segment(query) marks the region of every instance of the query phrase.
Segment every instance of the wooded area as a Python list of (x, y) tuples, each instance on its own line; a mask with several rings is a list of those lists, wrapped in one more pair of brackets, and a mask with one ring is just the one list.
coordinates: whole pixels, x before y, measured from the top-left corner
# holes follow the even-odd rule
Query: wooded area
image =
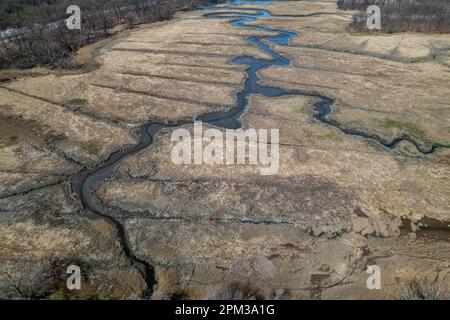
[(47, 65), (51, 67), (66, 68), (75, 67), (72, 56), (80, 47), (98, 40), (112, 33), (114, 27), (121, 25), (125, 28), (131, 28), (137, 25), (170, 18), (174, 12), (199, 6), (207, 1), (201, 0), (78, 0), (77, 5), (81, 8), (82, 28), (78, 30), (69, 30), (64, 23), (66, 16), (66, 8), (74, 2), (70, 0), (2, 0), (0, 7), (0, 24), (3, 30), (8, 27), (14, 27), (12, 34), (0, 40), (0, 68), (27, 68), (39, 65)]
[(366, 24), (367, 18), (365, 12), (367, 7), (374, 4), (380, 6), (382, 26), (380, 32), (385, 32), (389, 33), (398, 32), (405, 32), (409, 31), (414, 32), (437, 33), (450, 33), (450, 1), (446, 0), (338, 0), (338, 7), (341, 9), (360, 10), (362, 13), (355, 15), (351, 27), (357, 30), (367, 30)]

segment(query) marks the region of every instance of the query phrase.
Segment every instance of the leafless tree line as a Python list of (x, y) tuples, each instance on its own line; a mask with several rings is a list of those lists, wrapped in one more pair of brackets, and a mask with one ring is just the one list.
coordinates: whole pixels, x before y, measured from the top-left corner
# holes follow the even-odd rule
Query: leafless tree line
[(382, 27), (380, 31), (389, 33), (398, 32), (405, 32), (409, 31), (414, 32), (437, 33), (450, 33), (450, 1), (446, 0), (338, 0), (338, 7), (342, 9), (359, 10), (363, 12), (354, 16), (351, 27), (357, 30), (367, 30), (366, 24), (367, 18), (365, 12), (368, 6), (373, 5), (378, 5), (381, 9), (381, 15)]
[(75, 67), (72, 56), (81, 46), (91, 43), (111, 34), (113, 28), (119, 25), (130, 28), (143, 23), (148, 23), (170, 18), (174, 12), (191, 8), (201, 5), (206, 0), (123, 0), (114, 7), (90, 12), (82, 12), (82, 26), (80, 30), (69, 30), (63, 21), (54, 21), (50, 23), (31, 24), (21, 29), (21, 33), (7, 39), (0, 39), (0, 68), (27, 68), (39, 65), (46, 65), (56, 68), (68, 68)]

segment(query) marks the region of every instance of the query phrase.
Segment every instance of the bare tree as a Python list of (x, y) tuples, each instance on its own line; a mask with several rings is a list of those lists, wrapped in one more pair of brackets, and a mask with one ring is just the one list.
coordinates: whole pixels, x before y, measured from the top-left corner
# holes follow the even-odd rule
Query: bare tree
[[(57, 68), (71, 68), (76, 67), (72, 58), (75, 52), (82, 46), (98, 40), (110, 34), (110, 30), (119, 25), (124, 25), (128, 28), (132, 28), (139, 24), (151, 22), (170, 18), (175, 11), (194, 7), (207, 1), (205, 0), (85, 0), (79, 1), (79, 5), (86, 14), (82, 14), (82, 30), (70, 30), (66, 28), (61, 12), (65, 13), (65, 5), (69, 4), (70, 0), (65, 0), (57, 4), (48, 7), (46, 12), (35, 9), (35, 14), (24, 17), (16, 25), (21, 28), (15, 35), (8, 38), (0, 39), (0, 68), (26, 68), (38, 65), (46, 65)], [(0, 5), (0, 18), (5, 15), (5, 6), (11, 6), (17, 5), (11, 0)], [(36, 5), (43, 1), (36, 0)]]

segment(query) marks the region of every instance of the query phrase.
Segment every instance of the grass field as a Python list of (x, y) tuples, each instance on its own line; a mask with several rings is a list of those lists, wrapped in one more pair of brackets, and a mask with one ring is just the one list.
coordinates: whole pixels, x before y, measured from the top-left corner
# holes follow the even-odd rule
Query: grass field
[(367, 7), (374, 4), (380, 6), (382, 26), (380, 31), (389, 33), (410, 31), (413, 32), (438, 33), (450, 33), (450, 2), (446, 0), (338, 0), (338, 7), (342, 9), (359, 10), (363, 12), (354, 16), (352, 28), (359, 30), (366, 30), (366, 18), (365, 11)]

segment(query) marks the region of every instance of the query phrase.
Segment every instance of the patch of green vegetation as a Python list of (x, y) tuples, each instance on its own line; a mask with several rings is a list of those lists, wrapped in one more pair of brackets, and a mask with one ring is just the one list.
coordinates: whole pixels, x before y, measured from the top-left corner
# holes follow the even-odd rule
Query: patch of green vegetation
[(82, 141), (78, 143), (81, 150), (82, 151), (95, 156), (96, 154), (97, 156), (100, 151), (100, 147), (95, 142), (91, 141)]
[(332, 131), (325, 134), (316, 134), (312, 131), (311, 130), (302, 128), (301, 130), (302, 130), (304, 136), (309, 139), (326, 140), (343, 141), (343, 138), (336, 133), (337, 132)]
[(411, 122), (401, 121), (389, 118), (385, 117), (387, 118), (381, 119), (377, 119), (377, 121), (380, 125), (382, 128), (387, 129), (394, 129), (393, 128), (401, 130), (406, 132), (417, 137), (423, 137), (425, 134), (424, 130), (419, 127), (415, 124)]

